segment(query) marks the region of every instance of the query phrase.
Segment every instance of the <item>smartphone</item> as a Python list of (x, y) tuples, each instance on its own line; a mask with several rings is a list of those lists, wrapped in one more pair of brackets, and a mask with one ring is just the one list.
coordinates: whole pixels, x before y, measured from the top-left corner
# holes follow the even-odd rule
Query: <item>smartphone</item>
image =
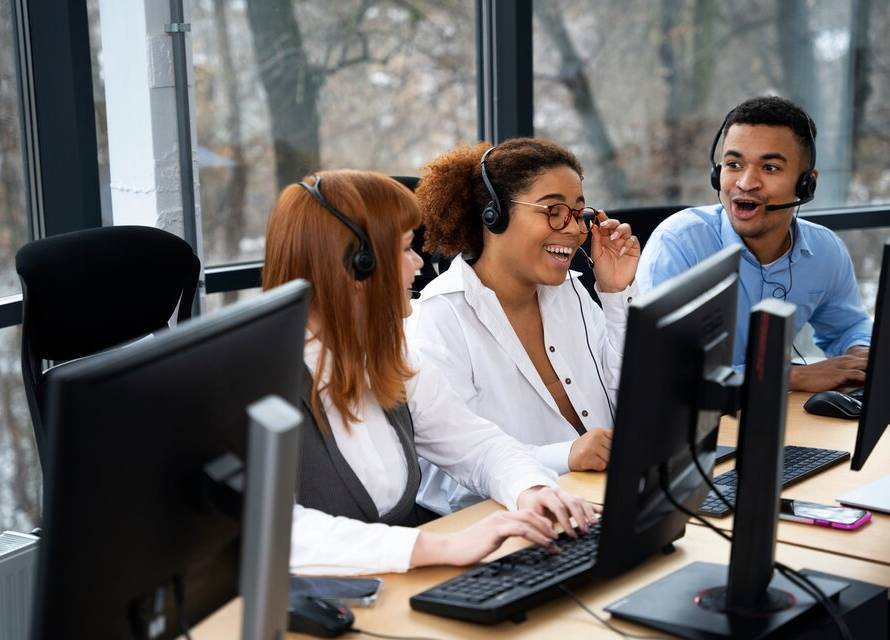
[(848, 530), (857, 529), (872, 519), (872, 514), (867, 510), (831, 505), (826, 505), (796, 500), (781, 499), (779, 517), (788, 520), (828, 527)]
[(335, 578), (291, 575), (290, 580), (290, 594), (309, 595), (328, 600), (335, 600), (347, 605), (355, 607), (368, 607), (373, 606), (382, 587), (383, 580), (379, 578)]

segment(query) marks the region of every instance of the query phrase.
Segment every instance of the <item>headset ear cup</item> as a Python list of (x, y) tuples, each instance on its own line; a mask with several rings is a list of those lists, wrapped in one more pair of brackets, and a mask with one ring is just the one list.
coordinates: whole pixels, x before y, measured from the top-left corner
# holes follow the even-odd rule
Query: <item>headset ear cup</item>
[(720, 180), (722, 165), (720, 164), (712, 164), (712, 167), (710, 177), (710, 181), (711, 185), (714, 190), (719, 192), (721, 189)]
[(373, 273), (376, 265), (376, 260), (374, 256), (370, 251), (364, 249), (360, 249), (353, 255), (352, 263), (355, 279), (359, 281), (366, 279)]
[(491, 230), (498, 226), (500, 216), (495, 206), (493, 201), (490, 201), (483, 210), (482, 215), (482, 221), (483, 225)]
[(801, 200), (809, 201), (813, 200), (817, 184), (816, 175), (811, 171), (807, 171), (800, 176), (796, 185), (796, 197)]

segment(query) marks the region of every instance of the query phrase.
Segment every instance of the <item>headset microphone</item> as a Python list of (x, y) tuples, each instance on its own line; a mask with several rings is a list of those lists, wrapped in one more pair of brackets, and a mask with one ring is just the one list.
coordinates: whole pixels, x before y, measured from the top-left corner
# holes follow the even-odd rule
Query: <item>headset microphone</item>
[(794, 207), (798, 207), (809, 202), (815, 198), (812, 196), (808, 196), (799, 199), (796, 201), (787, 203), (770, 205), (765, 205), (765, 210), (770, 211), (774, 211)]

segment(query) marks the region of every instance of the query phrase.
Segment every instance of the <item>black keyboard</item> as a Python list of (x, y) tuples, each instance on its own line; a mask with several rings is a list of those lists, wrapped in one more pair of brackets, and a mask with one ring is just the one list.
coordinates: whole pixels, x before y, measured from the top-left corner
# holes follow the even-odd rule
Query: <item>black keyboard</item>
[[(784, 452), (783, 466), (781, 484), (783, 488), (813, 475), (825, 469), (841, 462), (849, 458), (850, 454), (844, 451), (795, 446), (785, 446)], [(737, 474), (735, 469), (721, 474), (714, 478), (714, 483), (729, 503), (735, 504), (737, 485)], [(700, 514), (719, 517), (727, 515), (730, 510), (712, 490), (707, 496), (698, 511)]]
[(411, 598), (410, 605), (414, 609), (448, 617), (485, 624), (493, 624), (508, 619), (521, 619), (524, 611), (562, 594), (558, 585), (571, 586), (588, 581), (597, 554), (601, 525), (600, 521), (587, 533), (573, 539), (562, 533), (556, 543), (561, 553), (553, 554), (537, 544), (510, 554), (490, 563), (478, 566)]

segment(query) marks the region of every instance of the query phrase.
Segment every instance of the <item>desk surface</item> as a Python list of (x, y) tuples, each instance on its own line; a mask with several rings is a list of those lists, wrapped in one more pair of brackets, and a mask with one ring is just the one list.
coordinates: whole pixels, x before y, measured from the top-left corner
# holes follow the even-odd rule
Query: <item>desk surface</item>
[[(385, 585), (376, 607), (356, 610), (356, 627), (379, 633), (447, 638), (484, 638), (611, 637), (616, 637), (566, 597), (530, 611), (527, 622), (517, 625), (508, 622), (492, 627), (477, 626), (410, 610), (408, 597), (463, 571), (455, 568), (425, 568), (405, 574), (384, 575)], [(856, 531), (843, 531), (783, 521), (779, 525), (776, 559), (796, 568), (810, 568), (883, 585), (890, 585), (890, 515), (875, 513), (873, 522)], [(685, 537), (676, 543), (677, 551), (669, 556), (654, 557), (632, 571), (606, 582), (596, 582), (576, 591), (585, 603), (604, 617), (604, 606), (693, 560), (728, 563), (729, 545), (703, 526), (688, 526)], [(852, 472), (846, 462), (786, 489), (782, 496), (831, 504), (837, 496), (890, 473), (890, 437), (882, 438), (862, 472)], [(857, 422), (807, 415), (801, 407), (808, 394), (790, 394), (786, 443), (853, 451)], [(236, 638), (240, 627), (240, 601), (233, 601), (194, 630), (194, 639)], [(601, 503), (604, 495), (605, 475), (601, 473), (569, 473), (560, 479), (563, 489)], [(500, 507), (489, 500), (427, 524), (424, 528), (437, 531), (450, 531), (462, 528)], [(719, 440), (723, 444), (734, 444), (738, 426), (734, 419), (723, 419)], [(609, 621), (626, 631), (653, 634), (649, 629), (614, 620)], [(491, 559), (523, 546), (522, 540), (510, 539)], [(731, 529), (732, 518), (712, 519), (720, 528)], [(718, 467), (717, 473), (732, 467), (731, 461)]]
[[(369, 609), (354, 609), (356, 627), (377, 633), (436, 638), (473, 638), (488, 639), (495, 637), (523, 639), (565, 637), (615, 638), (615, 634), (605, 629), (566, 596), (529, 611), (527, 622), (517, 625), (507, 622), (491, 627), (455, 621), (411, 610), (408, 601), (410, 596), (459, 573), (463, 569), (438, 567), (415, 570), (409, 573), (384, 575), (384, 587), (377, 605)], [(608, 581), (595, 582), (576, 590), (579, 597), (599, 614), (624, 631), (653, 634), (646, 628), (612, 619), (603, 610), (605, 606), (660, 577), (694, 560), (728, 563), (729, 545), (706, 528), (689, 526), (684, 537), (676, 543), (676, 552), (667, 556), (656, 556), (628, 573)], [(890, 584), (890, 567), (816, 551), (793, 545), (778, 544), (776, 558), (795, 568), (810, 568), (884, 585)], [(198, 626), (191, 635), (196, 640), (206, 640), (236, 637), (240, 626), (240, 603), (235, 600)], [(425, 525), (427, 529), (442, 531), (459, 529), (500, 508), (490, 500)], [(522, 547), (521, 540), (510, 539), (492, 558)], [(292, 638), (305, 637), (295, 634), (288, 634)]]
[[(845, 531), (786, 521), (779, 521), (778, 541), (890, 565), (890, 515), (874, 512), (872, 522), (857, 530)], [(835, 499), (847, 492), (875, 481), (890, 473), (890, 435), (879, 441), (861, 472), (852, 471), (847, 461), (791, 486), (782, 491), (782, 497), (836, 505)], [(786, 428), (786, 444), (844, 450), (853, 453), (858, 422), (817, 416), (806, 413), (802, 407), (810, 394), (792, 393), (789, 398)], [(563, 489), (601, 503), (605, 492), (605, 473), (569, 473), (561, 479)], [(718, 439), (721, 444), (735, 445), (738, 423), (732, 418), (723, 418)], [(709, 518), (711, 522), (725, 530), (732, 529), (732, 516), (724, 518)], [(718, 466), (715, 474), (733, 468), (735, 461), (728, 461)]]
[[(778, 537), (779, 541), (890, 565), (890, 515), (874, 511), (872, 522), (857, 530), (845, 531), (786, 521), (779, 521)], [(836, 505), (836, 497), (875, 481), (890, 473), (890, 437), (883, 437), (875, 448), (861, 471), (851, 471), (848, 461), (817, 474), (784, 490), (781, 497)], [(853, 454), (858, 422), (817, 416), (806, 413), (802, 407), (811, 394), (793, 393), (789, 397), (786, 431), (786, 444), (845, 450)], [(738, 424), (735, 419), (725, 419), (721, 424), (720, 443), (735, 444)], [(732, 517), (710, 520), (724, 530), (732, 527)], [(731, 468), (733, 463), (727, 463), (725, 468)]]

